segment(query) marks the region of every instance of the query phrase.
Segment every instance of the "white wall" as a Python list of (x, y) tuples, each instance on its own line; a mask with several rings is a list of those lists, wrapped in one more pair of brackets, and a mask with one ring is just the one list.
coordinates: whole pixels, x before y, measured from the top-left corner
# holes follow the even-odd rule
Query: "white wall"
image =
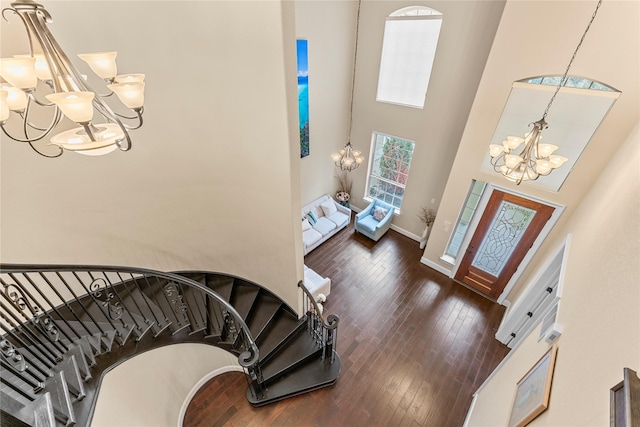
[[(640, 319), (638, 314), (640, 259), (640, 176), (637, 168), (640, 163), (640, 125), (636, 121), (636, 127), (616, 153), (612, 161), (558, 235), (572, 234), (568, 255), (562, 298), (559, 305), (558, 322), (565, 328), (557, 342), (558, 352), (551, 393), (549, 408), (531, 424), (537, 426), (603, 426), (609, 424), (609, 389), (621, 381), (624, 367), (640, 371)], [(468, 417), (468, 426), (488, 426), (507, 425), (516, 383), (550, 347), (543, 341), (537, 342), (538, 327), (510, 356), (506, 363), (479, 391), (472, 411)], [(552, 243), (559, 246), (561, 241), (557, 240)]]
[[(263, 284), (296, 308), (298, 279), (302, 279), (301, 231), (293, 219), (299, 216), (299, 161), (295, 49), (295, 31), (292, 2), (272, 1), (204, 1), (182, 2), (146, 1), (117, 2), (101, 1), (82, 2), (46, 1), (55, 22), (49, 27), (81, 71), (91, 73), (74, 55), (81, 52), (118, 50), (119, 73), (142, 72), (146, 74), (145, 125), (133, 134), (133, 150), (94, 158), (68, 153), (57, 159), (46, 159), (4, 136), (1, 145), (1, 262), (128, 265), (158, 269), (163, 271), (197, 269), (229, 273)], [(28, 48), (19, 19), (8, 15), (9, 23), (2, 21), (2, 57), (26, 52)]]
[(91, 425), (93, 427), (137, 427), (141, 426), (168, 427), (182, 426), (180, 422), (195, 391), (214, 374), (231, 371), (242, 371), (235, 356), (219, 348), (202, 344), (178, 344), (160, 348), (138, 355), (109, 371), (103, 379)]

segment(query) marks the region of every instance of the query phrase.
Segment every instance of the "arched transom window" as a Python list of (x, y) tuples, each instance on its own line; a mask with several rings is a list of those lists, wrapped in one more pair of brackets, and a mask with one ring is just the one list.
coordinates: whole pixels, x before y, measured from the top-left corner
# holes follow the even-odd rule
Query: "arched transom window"
[(395, 11), (386, 18), (376, 101), (390, 103), (422, 109), (424, 105), (443, 17), (443, 14), (433, 9), (421, 6), (412, 6)]

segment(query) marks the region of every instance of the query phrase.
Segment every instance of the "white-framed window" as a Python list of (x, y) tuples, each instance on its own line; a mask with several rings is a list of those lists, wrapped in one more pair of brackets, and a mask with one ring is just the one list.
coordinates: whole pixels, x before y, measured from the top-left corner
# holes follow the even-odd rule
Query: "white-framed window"
[(413, 141), (373, 131), (372, 137), (371, 150), (366, 187), (365, 200), (371, 201), (377, 199), (393, 205), (396, 209), (396, 213), (400, 212), (415, 144)]
[(441, 259), (453, 265), (456, 261), (462, 243), (468, 231), (469, 225), (476, 211), (487, 184), (481, 181), (473, 180), (463, 206), (457, 219), (454, 231), (451, 235), (444, 254)]
[(442, 13), (430, 8), (421, 6), (411, 6), (394, 12), (386, 18), (376, 100), (380, 102), (390, 103), (422, 109), (424, 105), (443, 17)]

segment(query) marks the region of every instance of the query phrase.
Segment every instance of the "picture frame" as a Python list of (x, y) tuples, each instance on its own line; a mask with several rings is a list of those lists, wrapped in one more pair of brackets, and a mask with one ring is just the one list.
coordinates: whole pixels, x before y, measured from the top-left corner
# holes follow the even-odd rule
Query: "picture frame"
[(300, 157), (303, 158), (310, 154), (309, 127), (309, 108), (308, 55), (308, 41), (304, 39), (296, 39), (297, 55), (297, 63), (298, 95), (299, 117), (300, 143)]
[(553, 375), (557, 351), (557, 345), (553, 345), (517, 383), (510, 417), (508, 427), (523, 427), (529, 423), (548, 408)]

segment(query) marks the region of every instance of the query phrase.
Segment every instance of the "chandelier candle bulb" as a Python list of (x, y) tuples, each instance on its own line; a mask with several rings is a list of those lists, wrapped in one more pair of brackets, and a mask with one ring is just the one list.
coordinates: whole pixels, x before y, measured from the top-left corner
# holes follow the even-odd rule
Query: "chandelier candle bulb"
[(20, 112), (24, 111), (27, 105), (28, 101), (27, 94), (22, 90), (5, 83), (0, 84), (0, 89), (7, 92), (6, 104), (7, 104), (9, 110), (13, 111)]
[(491, 157), (495, 157), (499, 155), (504, 152), (504, 148), (502, 145), (494, 144), (490, 144), (490, 155)]
[(508, 136), (506, 141), (503, 142), (503, 145), (510, 150), (516, 149), (516, 148), (526, 140), (522, 138), (514, 136)]
[(23, 58), (6, 58), (0, 59), (0, 76), (10, 84), (15, 87), (22, 89), (32, 89), (36, 87), (37, 83), (37, 77), (35, 67), (36, 59), (32, 57), (27, 57)]
[(549, 156), (549, 160), (553, 166), (554, 169), (559, 167), (563, 165), (564, 163), (568, 161), (568, 158), (562, 156), (554, 155)]
[(4, 123), (8, 119), (10, 112), (10, 110), (8, 104), (8, 93), (6, 90), (2, 89), (0, 91), (0, 123)]
[(538, 144), (538, 156), (543, 157), (547, 157), (551, 155), (552, 153), (558, 149), (558, 146), (550, 144)]
[(134, 82), (132, 83), (118, 83), (107, 85), (107, 87), (115, 93), (123, 104), (127, 107), (134, 110), (142, 108), (144, 101), (144, 82)]
[(105, 80), (113, 80), (117, 73), (117, 68), (116, 61), (117, 52), (111, 51), (113, 52), (102, 52), (96, 53), (78, 54), (79, 58), (85, 61), (96, 75)]
[(14, 58), (28, 58), (32, 57), (35, 58), (35, 71), (37, 78), (44, 82), (53, 80), (51, 74), (49, 67), (43, 54), (36, 54), (32, 55), (26, 54), (22, 54), (20, 55), (13, 55)]
[(46, 95), (46, 98), (58, 106), (61, 110), (63, 114), (71, 120), (77, 123), (90, 123), (93, 117), (93, 107), (92, 102), (94, 98), (94, 93), (90, 92), (63, 92)]
[(519, 165), (523, 161), (522, 157), (514, 155), (506, 155), (505, 158), (505, 163), (506, 167), (512, 169)]
[(539, 174), (544, 175), (548, 174), (553, 168), (551, 162), (544, 160), (537, 160), (536, 163), (536, 170)]
[(37, 54), (33, 56), (36, 58), (35, 68), (37, 77), (41, 80), (46, 82), (52, 80), (52, 75), (46, 60), (43, 54)]

